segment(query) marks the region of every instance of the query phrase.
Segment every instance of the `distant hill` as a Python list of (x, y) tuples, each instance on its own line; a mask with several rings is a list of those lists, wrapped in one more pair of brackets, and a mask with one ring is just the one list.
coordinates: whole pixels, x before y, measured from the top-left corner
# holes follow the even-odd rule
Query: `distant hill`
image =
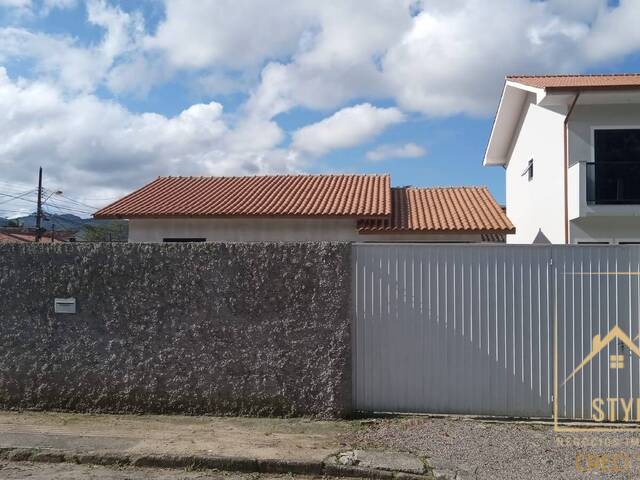
[[(84, 218), (71, 214), (46, 214), (42, 226), (49, 232), (55, 225), (55, 230), (68, 230), (77, 232), (76, 239), (80, 241), (126, 241), (128, 236), (128, 222), (124, 220), (98, 220), (90, 218)], [(35, 228), (36, 224), (36, 215), (34, 213), (29, 215), (12, 219), (19, 222), (21, 226), (28, 228)], [(0, 226), (6, 226), (9, 220), (4, 218), (0, 218)]]

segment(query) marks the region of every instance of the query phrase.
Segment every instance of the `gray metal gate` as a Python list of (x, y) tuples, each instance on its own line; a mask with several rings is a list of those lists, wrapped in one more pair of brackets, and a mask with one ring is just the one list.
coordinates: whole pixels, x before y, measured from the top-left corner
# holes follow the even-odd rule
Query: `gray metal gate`
[[(554, 389), (554, 360), (557, 356), (558, 380), (557, 394), (559, 417), (590, 418), (593, 397), (640, 397), (640, 358), (616, 338), (574, 375), (566, 379), (590, 352), (594, 335), (604, 339), (616, 324), (638, 344), (640, 283), (640, 248), (635, 246), (532, 246), (389, 244), (354, 244), (354, 405), (357, 410), (550, 417), (552, 413)], [(623, 355), (624, 367), (611, 370), (611, 355)]]

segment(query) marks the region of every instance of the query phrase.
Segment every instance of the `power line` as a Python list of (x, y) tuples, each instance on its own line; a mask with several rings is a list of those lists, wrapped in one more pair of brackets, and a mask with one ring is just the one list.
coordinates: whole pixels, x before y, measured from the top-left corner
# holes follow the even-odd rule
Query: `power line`
[(121, 198), (121, 196), (113, 196), (111, 197), (93, 198), (88, 198), (84, 197), (83, 196), (84, 200), (91, 201), (104, 201), (115, 200)]
[(93, 211), (79, 210), (81, 209), (75, 208), (71, 208), (64, 206), (59, 205), (56, 203), (50, 202), (46, 202), (46, 205), (61, 210), (73, 213), (80, 213), (90, 215), (94, 213)]
[(0, 209), (0, 212), (9, 213), (17, 213), (28, 216), (33, 214), (33, 212), (30, 212), (22, 210), (14, 210)]
[[(21, 197), (21, 195), (14, 195), (0, 192), (0, 196), (8, 197), (12, 199), (20, 199)], [(34, 191), (36, 190), (31, 190)]]
[(50, 195), (56, 194), (55, 203), (49, 201), (48, 204), (63, 209), (70, 211), (83, 213), (88, 214), (93, 214), (98, 208), (94, 206), (87, 204), (66, 196), (62, 193), (45, 190)]
[(29, 184), (21, 184), (23, 183), (17, 184), (10, 183), (8, 182), (0, 181), (0, 189), (7, 191), (14, 194), (18, 192), (23, 191), (29, 188)]
[(98, 209), (97, 207), (90, 205), (87, 204), (71, 198), (63, 194), (60, 194), (61, 197), (68, 200), (73, 203), (77, 204), (81, 206), (87, 207), (93, 210), (94, 211)]
[(86, 208), (77, 206), (73, 204), (67, 203), (62, 203), (57, 199), (54, 201), (47, 201), (46, 204), (52, 206), (65, 210), (69, 211), (78, 212), (89, 214), (93, 214), (96, 210), (89, 210)]
[[(21, 195), (16, 196), (3, 193), (0, 193), (0, 195), (5, 196), (10, 198), (1, 202), (0, 201), (0, 205), (16, 201), (17, 200), (37, 205), (37, 200), (29, 199), (24, 197), (30, 194), (37, 193), (35, 189), (28, 192), (25, 192)], [(43, 204), (62, 210), (73, 213), (85, 214), (90, 215), (95, 212), (81, 209), (77, 207), (67, 206), (60, 205), (56, 203), (48, 201), (43, 201)]]
[(3, 204), (11, 202), (17, 199), (17, 200), (21, 200), (30, 201), (27, 199), (22, 198), (24, 197), (35, 192), (33, 189), (22, 193), (15, 196), (2, 193), (0, 193), (0, 195), (12, 197), (8, 199), (0, 202), (0, 204)]

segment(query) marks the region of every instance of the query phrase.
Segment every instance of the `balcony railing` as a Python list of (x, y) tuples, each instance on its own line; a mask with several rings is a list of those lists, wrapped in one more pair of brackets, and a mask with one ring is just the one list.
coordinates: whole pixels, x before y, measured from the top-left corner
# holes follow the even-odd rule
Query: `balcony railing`
[(586, 186), (587, 202), (591, 204), (640, 204), (640, 161), (618, 161), (614, 162), (590, 162), (586, 164)]

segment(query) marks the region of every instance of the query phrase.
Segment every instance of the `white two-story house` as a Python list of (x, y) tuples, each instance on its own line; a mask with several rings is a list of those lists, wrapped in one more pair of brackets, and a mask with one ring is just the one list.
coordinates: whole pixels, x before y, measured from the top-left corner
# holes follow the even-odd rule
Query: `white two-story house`
[(507, 76), (484, 160), (484, 166), (502, 166), (506, 172), (506, 194), (507, 214), (515, 226), (515, 233), (507, 236), (507, 243), (594, 243), (613, 244), (640, 243), (640, 74), (611, 75)]

